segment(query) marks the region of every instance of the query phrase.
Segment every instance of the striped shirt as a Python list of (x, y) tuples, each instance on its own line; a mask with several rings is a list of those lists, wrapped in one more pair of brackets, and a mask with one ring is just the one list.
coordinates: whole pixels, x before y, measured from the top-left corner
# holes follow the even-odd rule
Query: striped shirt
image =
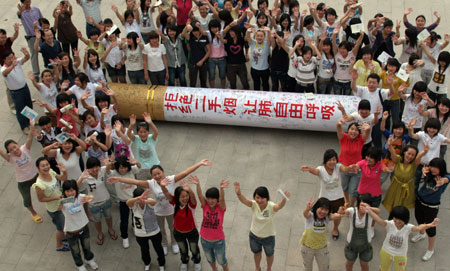
[(313, 84), (315, 80), (315, 76), (314, 72), (318, 64), (318, 61), (315, 56), (311, 57), (311, 58), (309, 62), (305, 62), (302, 56), (300, 56), (296, 58), (297, 64), (296, 81), (299, 83), (304, 84)]

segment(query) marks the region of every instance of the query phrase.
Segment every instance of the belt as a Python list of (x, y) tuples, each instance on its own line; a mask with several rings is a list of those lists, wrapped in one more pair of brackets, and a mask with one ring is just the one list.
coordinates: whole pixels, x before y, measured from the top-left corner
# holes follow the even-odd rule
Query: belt
[(352, 81), (350, 80), (339, 80), (335, 79), (336, 82), (343, 83), (349, 83)]
[(325, 78), (317, 77), (317, 80), (320, 81), (330, 81), (333, 79), (331, 78)]
[(225, 57), (222, 57), (218, 58), (209, 58), (212, 60), (221, 60), (225, 59)]
[(297, 84), (305, 87), (309, 86), (313, 86), (315, 84), (311, 83), (302, 83), (297, 81)]
[(439, 209), (439, 205), (430, 205), (425, 203), (417, 196), (418, 201), (424, 206), (435, 209)]
[(413, 179), (412, 179), (406, 183), (404, 183), (400, 182), (396, 176), (394, 176), (393, 179), (394, 180), (399, 184), (400, 184), (401, 188), (400, 198), (403, 199), (409, 198), (408, 197), (410, 193), (409, 184), (409, 183), (413, 181)]
[(30, 40), (30, 39), (36, 37), (34, 35), (32, 36), (26, 35), (25, 38), (27, 41)]

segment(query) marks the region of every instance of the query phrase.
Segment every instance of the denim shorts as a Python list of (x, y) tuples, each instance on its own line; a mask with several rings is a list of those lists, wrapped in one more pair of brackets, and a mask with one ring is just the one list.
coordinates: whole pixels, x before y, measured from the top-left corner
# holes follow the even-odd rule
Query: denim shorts
[(61, 233), (64, 229), (65, 222), (65, 218), (62, 212), (60, 211), (53, 212), (47, 211), (47, 212), (52, 219), (52, 223), (56, 226), (57, 231), (61, 231)]
[(225, 80), (226, 76), (226, 69), (227, 63), (225, 58), (213, 59), (215, 58), (210, 58), (208, 59), (209, 71), (208, 69), (209, 75), (209, 80), (214, 80), (215, 78), (215, 74), (216, 66), (218, 67), (219, 71), (219, 77), (221, 80)]
[(89, 211), (92, 215), (93, 221), (96, 222), (100, 222), (103, 214), (103, 215), (107, 220), (107, 218), (111, 218), (111, 209), (112, 203), (110, 199), (107, 200), (102, 202), (91, 204), (93, 203), (88, 204), (88, 207)]
[(219, 265), (223, 266), (227, 264), (226, 251), (226, 246), (225, 239), (219, 240), (214, 242), (208, 241), (202, 238), (201, 239), (201, 243), (206, 257), (209, 264), (215, 263), (216, 259)]
[(258, 237), (251, 232), (249, 234), (250, 245), (251, 251), (255, 254), (257, 254), (261, 252), (263, 247), (267, 257), (274, 255), (275, 241), (275, 236), (271, 236), (264, 238), (262, 238)]

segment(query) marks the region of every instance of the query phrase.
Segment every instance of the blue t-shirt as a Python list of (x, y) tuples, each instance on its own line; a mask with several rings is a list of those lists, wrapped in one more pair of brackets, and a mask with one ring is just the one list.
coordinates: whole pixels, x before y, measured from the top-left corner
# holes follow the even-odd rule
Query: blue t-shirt
[(153, 140), (152, 134), (149, 134), (147, 139), (144, 143), (139, 136), (135, 136), (135, 140), (133, 141), (135, 145), (136, 149), (136, 157), (137, 161), (141, 163), (141, 167), (144, 169), (150, 169), (152, 166), (161, 164), (160, 163), (160, 161), (156, 152), (156, 148), (155, 147), (157, 140)]
[[(416, 178), (416, 194), (423, 203), (431, 205), (440, 205), (440, 200), (442, 195), (445, 191), (448, 185), (448, 183), (445, 184), (439, 187), (436, 187), (436, 182), (433, 177), (429, 178), (428, 175), (423, 179), (425, 180), (421, 180), (418, 183)], [(445, 175), (444, 177), (450, 179), (450, 175)]]
[[(390, 137), (393, 133), (386, 129), (385, 129), (383, 133), (386, 139), (385, 145), (383, 147), (383, 152), (385, 155), (388, 151), (388, 149), (387, 142)], [(410, 141), (410, 138), (408, 134), (404, 134), (402, 137), (402, 144), (400, 152)], [(395, 147), (394, 148), (395, 150)]]
[(40, 51), (42, 54), (45, 66), (47, 68), (50, 62), (49, 59), (53, 60), (58, 57), (59, 53), (62, 52), (62, 48), (60, 42), (57, 40), (53, 40), (54, 45), (53, 46), (53, 47), (48, 44), (45, 42), (41, 43), (40, 46)]
[(269, 61), (270, 47), (267, 41), (265, 39), (261, 45), (254, 40), (251, 45), (251, 68), (255, 69), (256, 70), (261, 70), (261, 71), (269, 69)]

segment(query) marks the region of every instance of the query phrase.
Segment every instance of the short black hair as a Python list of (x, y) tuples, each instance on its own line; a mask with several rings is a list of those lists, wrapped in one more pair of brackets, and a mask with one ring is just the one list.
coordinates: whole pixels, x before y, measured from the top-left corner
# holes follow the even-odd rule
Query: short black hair
[(438, 130), (438, 132), (439, 132), (441, 128), (441, 124), (439, 120), (436, 118), (429, 118), (425, 124), (424, 128), (424, 132), (427, 133), (427, 129), (429, 128), (433, 128)]
[(393, 27), (394, 25), (392, 20), (386, 18), (383, 24), (383, 28), (389, 27), (389, 26)]
[[(326, 209), (330, 211), (330, 201), (326, 198), (322, 197), (318, 199), (312, 208), (311, 211), (313, 214), (315, 221), (317, 218), (317, 209), (322, 208)], [(329, 213), (330, 215), (330, 212)]]
[(42, 161), (47, 161), (48, 163), (48, 158), (44, 156), (42, 157), (40, 157), (36, 160), (35, 165), (39, 170), (39, 166)]
[(135, 187), (137, 188), (133, 190), (133, 197), (135, 198), (140, 196), (144, 193), (145, 189), (141, 187), (137, 186), (139, 187)]
[(435, 158), (431, 160), (429, 164), (429, 167), (434, 167), (439, 169), (439, 176), (443, 177), (446, 175), (447, 175), (446, 163), (444, 159), (440, 158)]
[(62, 193), (64, 198), (66, 198), (65, 191), (72, 189), (74, 189), (76, 192), (75, 198), (77, 198), (79, 194), (79, 189), (76, 181), (74, 180), (67, 180), (63, 182), (62, 183)]
[(371, 158), (375, 160), (375, 163), (379, 162), (381, 160), (383, 153), (381, 149), (376, 147), (370, 147), (367, 152), (365, 156)]
[(99, 29), (97, 28), (93, 28), (89, 31), (88, 35), (89, 33), (89, 38), (96, 35), (100, 36), (101, 33)]
[(121, 166), (127, 168), (128, 173), (130, 171), (131, 171), (132, 166), (129, 162), (128, 159), (129, 158), (125, 156), (121, 156), (115, 159), (115, 161), (114, 166), (116, 171), (118, 172), (120, 167)]
[(369, 47), (371, 46), (363, 46), (365, 47), (361, 48), (360, 53), (361, 51), (361, 56), (368, 54), (372, 56), (370, 57), (373, 57), (373, 53), (371, 48)]
[(215, 187), (210, 187), (212, 188), (207, 189), (205, 195), (206, 198), (216, 199), (218, 200), (220, 196), (219, 190)]
[(358, 106), (358, 110), (371, 110), (371, 105), (369, 101), (365, 99), (363, 99), (359, 102)]
[(101, 167), (101, 163), (99, 159), (95, 157), (89, 157), (87, 160), (86, 164), (86, 168), (89, 169), (96, 167)]
[(41, 116), (38, 121), (38, 125), (41, 126), (48, 125), (46, 124), (51, 123), (51, 119), (47, 116)]
[(408, 224), (410, 217), (410, 213), (408, 209), (404, 206), (395, 206), (390, 213), (389, 216), (388, 220), (392, 220), (394, 218), (402, 220), (405, 224)]
[(362, 194), (359, 194), (357, 198), (357, 207), (360, 207), (360, 203), (363, 202), (371, 206), (373, 202), (372, 199), (372, 197), (370, 193), (366, 193)]
[(254, 199), (257, 194), (259, 197), (267, 199), (269, 201), (270, 199), (269, 192), (266, 186), (260, 186), (256, 188), (253, 194), (253, 197)]
[(379, 75), (375, 73), (372, 73), (368, 75), (367, 80), (367, 81), (372, 78), (372, 79), (376, 79), (379, 84), (380, 80), (381, 80)]
[(327, 149), (324, 154), (323, 159), (323, 165), (325, 165), (328, 161), (334, 157), (335, 157), (337, 162), (338, 162), (338, 155), (334, 149)]
[(13, 51), (9, 50), (5, 50), (7, 51), (3, 52), (2, 57), (2, 59), (4, 59), (11, 55), (12, 53), (14, 55)]
[(422, 81), (420, 81), (416, 82), (413, 86), (413, 90), (417, 91), (418, 92), (426, 92), (428, 88), (426, 83)]

